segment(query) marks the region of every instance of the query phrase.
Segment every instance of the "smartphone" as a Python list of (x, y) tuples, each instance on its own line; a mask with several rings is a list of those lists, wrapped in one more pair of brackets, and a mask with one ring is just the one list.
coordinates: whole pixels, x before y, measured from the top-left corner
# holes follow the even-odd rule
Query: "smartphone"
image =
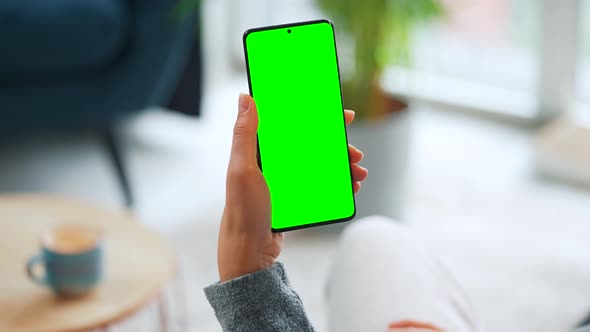
[(256, 103), (259, 117), (258, 142), (259, 165), (269, 187), (272, 207), (272, 231), (279, 232), (351, 220), (356, 212), (343, 107), (334, 29), (332, 23), (327, 19), (250, 29), (243, 34), (243, 41), (250, 93)]

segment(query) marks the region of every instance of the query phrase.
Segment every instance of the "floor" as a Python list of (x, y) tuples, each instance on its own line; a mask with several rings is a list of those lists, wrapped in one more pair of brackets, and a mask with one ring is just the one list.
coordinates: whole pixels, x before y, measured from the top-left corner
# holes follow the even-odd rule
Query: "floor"
[[(470, 297), (486, 330), (512, 332), (533, 331), (544, 332), (565, 331), (590, 309), (590, 191), (546, 180), (536, 175), (532, 161), (533, 134), (530, 130), (475, 118), (425, 105), (416, 105), (413, 109), (406, 212), (402, 222), (422, 233), (424, 244), (433, 248), (454, 273)], [(215, 318), (203, 295), (202, 287), (216, 280), (215, 254), (218, 222), (223, 207), (225, 171), (238, 93), (248, 90), (243, 75), (231, 75), (227, 68), (213, 74), (209, 69), (202, 119), (194, 120), (156, 109), (149, 110), (122, 126), (120, 132), (137, 200), (136, 214), (143, 222), (171, 239), (180, 254), (182, 287), (186, 296), (185, 310), (170, 317), (177, 331), (220, 331)], [(121, 208), (121, 195), (103, 147), (93, 133), (82, 132), (29, 138), (2, 142), (0, 146), (0, 192), (42, 191), (63, 194), (111, 208)], [(339, 234), (303, 231), (289, 234), (282, 260), (286, 263), (293, 285), (301, 295), (311, 318), (319, 331), (326, 331), (322, 295), (323, 281)], [(224, 47), (208, 35), (208, 68), (218, 68), (215, 56)], [(211, 1), (208, 10), (220, 10)]]

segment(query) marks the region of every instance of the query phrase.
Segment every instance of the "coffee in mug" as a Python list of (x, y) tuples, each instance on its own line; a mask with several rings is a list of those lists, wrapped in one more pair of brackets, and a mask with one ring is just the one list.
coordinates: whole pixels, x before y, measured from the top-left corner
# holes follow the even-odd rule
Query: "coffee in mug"
[[(27, 271), (30, 278), (34, 281), (53, 290), (58, 296), (76, 296), (83, 295), (95, 288), (102, 278), (102, 259), (103, 253), (101, 232), (88, 226), (71, 224), (59, 226), (40, 235), (41, 251), (36, 255), (31, 257), (27, 264)], [(43, 274), (36, 273), (36, 266), (42, 266), (44, 270)]]

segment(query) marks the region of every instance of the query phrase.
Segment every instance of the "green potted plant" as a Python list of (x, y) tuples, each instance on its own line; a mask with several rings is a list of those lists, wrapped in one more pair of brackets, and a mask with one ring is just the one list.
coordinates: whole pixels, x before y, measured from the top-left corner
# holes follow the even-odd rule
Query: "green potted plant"
[(407, 101), (403, 99), (384, 92), (380, 84), (381, 76), (388, 65), (408, 65), (410, 61), (410, 51), (413, 33), (417, 26), (442, 15), (442, 5), (436, 0), (317, 0), (318, 5), (333, 20), (339, 40), (342, 36), (353, 45), (352, 59), (346, 59), (346, 52), (341, 52), (342, 91), (345, 108), (356, 110), (357, 121), (349, 129), (349, 140), (364, 151), (365, 157), (363, 163), (369, 170), (369, 177), (363, 184), (363, 188), (357, 197), (358, 215), (382, 214), (400, 219), (403, 202), (405, 173), (407, 168), (407, 155), (410, 133)]
[[(369, 120), (377, 120), (385, 116), (391, 109), (387, 107), (391, 97), (384, 94), (379, 85), (379, 80), (386, 66), (394, 64), (401, 65), (408, 65), (413, 31), (415, 27), (441, 15), (443, 9), (437, 0), (365, 0), (361, 1), (345, 0), (317, 0), (318, 4), (327, 14), (332, 16), (337, 29), (343, 32), (353, 40), (354, 46), (354, 67), (351, 75), (342, 82), (343, 96), (345, 106), (356, 111), (357, 115)], [(398, 100), (395, 106), (399, 107), (403, 105), (403, 101)]]

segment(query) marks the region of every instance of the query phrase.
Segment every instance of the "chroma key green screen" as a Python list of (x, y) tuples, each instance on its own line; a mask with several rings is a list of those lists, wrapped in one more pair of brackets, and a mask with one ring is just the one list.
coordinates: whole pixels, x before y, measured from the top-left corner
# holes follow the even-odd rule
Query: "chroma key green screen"
[(257, 105), (259, 116), (258, 136), (261, 167), (269, 187), (272, 207), (272, 230), (282, 231), (341, 221), (349, 220), (355, 216), (355, 206), (341, 93), (334, 30), (330, 21), (322, 20), (248, 30), (244, 35), (244, 46), (249, 77), (250, 92)]

